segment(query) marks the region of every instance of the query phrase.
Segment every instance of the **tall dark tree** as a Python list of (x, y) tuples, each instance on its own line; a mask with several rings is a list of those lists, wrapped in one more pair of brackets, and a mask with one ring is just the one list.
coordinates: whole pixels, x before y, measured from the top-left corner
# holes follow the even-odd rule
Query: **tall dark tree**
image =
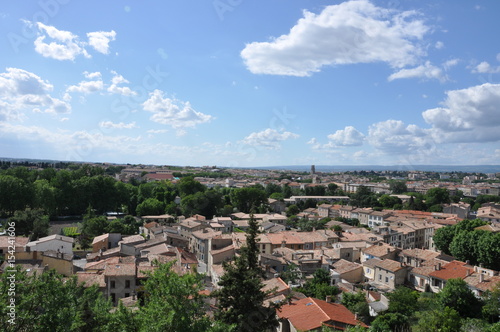
[(264, 300), (267, 294), (262, 291), (263, 283), (262, 284), (263, 271), (258, 264), (258, 256), (259, 252), (257, 243), (258, 231), (258, 225), (252, 215), (249, 223), (249, 227), (245, 246), (241, 249), (241, 255), (236, 258), (233, 262), (228, 262), (224, 263), (225, 274), (222, 277), (219, 283), (220, 289), (214, 293), (218, 303), (218, 309), (215, 315), (215, 318), (227, 324), (234, 324), (236, 327), (236, 331), (267, 331), (279, 324), (276, 318), (276, 307), (273, 303), (269, 306), (264, 305)]
[(392, 194), (402, 194), (407, 192), (408, 190), (407, 186), (405, 181), (390, 181), (389, 184), (389, 189), (391, 190)]
[(16, 234), (20, 236), (29, 236), (31, 240), (36, 240), (40, 238), (48, 235), (49, 227), (49, 219), (47, 215), (40, 209), (32, 209), (28, 208), (22, 211), (16, 211), (13, 217), (9, 218), (9, 222), (15, 222)]
[(263, 205), (267, 204), (267, 196), (265, 190), (259, 188), (253, 187), (247, 187), (235, 189), (230, 193), (232, 205), (238, 208), (239, 212), (249, 213), (252, 209), (256, 209)]

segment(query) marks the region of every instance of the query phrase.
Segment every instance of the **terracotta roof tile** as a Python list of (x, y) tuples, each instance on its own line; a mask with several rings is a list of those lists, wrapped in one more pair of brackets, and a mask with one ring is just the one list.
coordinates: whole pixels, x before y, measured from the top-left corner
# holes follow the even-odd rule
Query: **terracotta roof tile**
[(291, 304), (283, 305), (277, 314), (280, 318), (285, 318), (289, 320), (297, 330), (308, 331), (314, 329), (321, 328), (323, 324), (330, 321), (334, 321), (355, 326), (359, 324), (365, 327), (367, 326), (354, 318), (356, 317), (347, 308), (340, 304), (332, 303), (328, 303), (324, 301), (312, 298), (304, 298)]
[(429, 274), (430, 276), (444, 280), (455, 278), (459, 278), (463, 279), (467, 276), (474, 272), (473, 267), (466, 265), (467, 264), (456, 260), (444, 265), (439, 269)]

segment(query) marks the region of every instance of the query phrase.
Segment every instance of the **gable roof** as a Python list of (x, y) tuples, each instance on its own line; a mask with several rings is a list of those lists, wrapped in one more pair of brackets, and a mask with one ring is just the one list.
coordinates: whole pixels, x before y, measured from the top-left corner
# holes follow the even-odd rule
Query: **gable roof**
[(297, 330), (308, 331), (322, 327), (325, 322), (334, 321), (354, 326), (359, 324), (362, 326), (367, 327), (365, 324), (355, 319), (355, 315), (349, 311), (346, 307), (340, 304), (332, 303), (308, 297), (286, 305), (281, 306), (281, 310), (277, 311), (278, 318), (285, 318), (289, 320)]
[(457, 261), (455, 260), (439, 268), (435, 271), (429, 274), (432, 277), (438, 278), (444, 280), (455, 278), (459, 278), (463, 279), (474, 272), (473, 267), (469, 266), (464, 262)]

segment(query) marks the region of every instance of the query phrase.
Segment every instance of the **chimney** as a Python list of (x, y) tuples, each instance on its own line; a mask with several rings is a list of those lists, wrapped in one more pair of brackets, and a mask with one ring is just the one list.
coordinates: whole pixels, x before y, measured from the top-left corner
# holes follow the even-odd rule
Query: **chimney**
[(390, 254), (390, 248), (387, 248), (387, 254)]
[(437, 263), (436, 267), (435, 268), (436, 271), (439, 271), (441, 268), (441, 263)]
[(283, 248), (286, 247), (286, 242), (284, 239), (281, 243), (281, 247)]
[(331, 302), (331, 298), (332, 300), (331, 295), (327, 295), (325, 300), (327, 303), (331, 303), (332, 301)]
[(484, 277), (483, 273), (480, 273), (479, 277), (479, 281), (480, 283), (484, 282)]
[(470, 276), (470, 271), (468, 268), (466, 271), (466, 277)]

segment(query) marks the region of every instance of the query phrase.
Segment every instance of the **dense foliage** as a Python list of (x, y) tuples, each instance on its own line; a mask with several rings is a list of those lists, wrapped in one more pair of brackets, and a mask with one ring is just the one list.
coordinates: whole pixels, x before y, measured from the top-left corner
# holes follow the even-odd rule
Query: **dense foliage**
[(500, 233), (495, 233), (474, 229), (487, 223), (479, 219), (471, 220), (466, 220), (461, 221), (455, 225), (437, 229), (434, 236), (434, 241), (437, 248), (445, 253), (453, 256), (460, 261), (468, 261), (472, 264), (478, 265), (482, 263), (484, 267), (496, 270), (500, 270), (500, 262), (497, 257), (500, 257)]

